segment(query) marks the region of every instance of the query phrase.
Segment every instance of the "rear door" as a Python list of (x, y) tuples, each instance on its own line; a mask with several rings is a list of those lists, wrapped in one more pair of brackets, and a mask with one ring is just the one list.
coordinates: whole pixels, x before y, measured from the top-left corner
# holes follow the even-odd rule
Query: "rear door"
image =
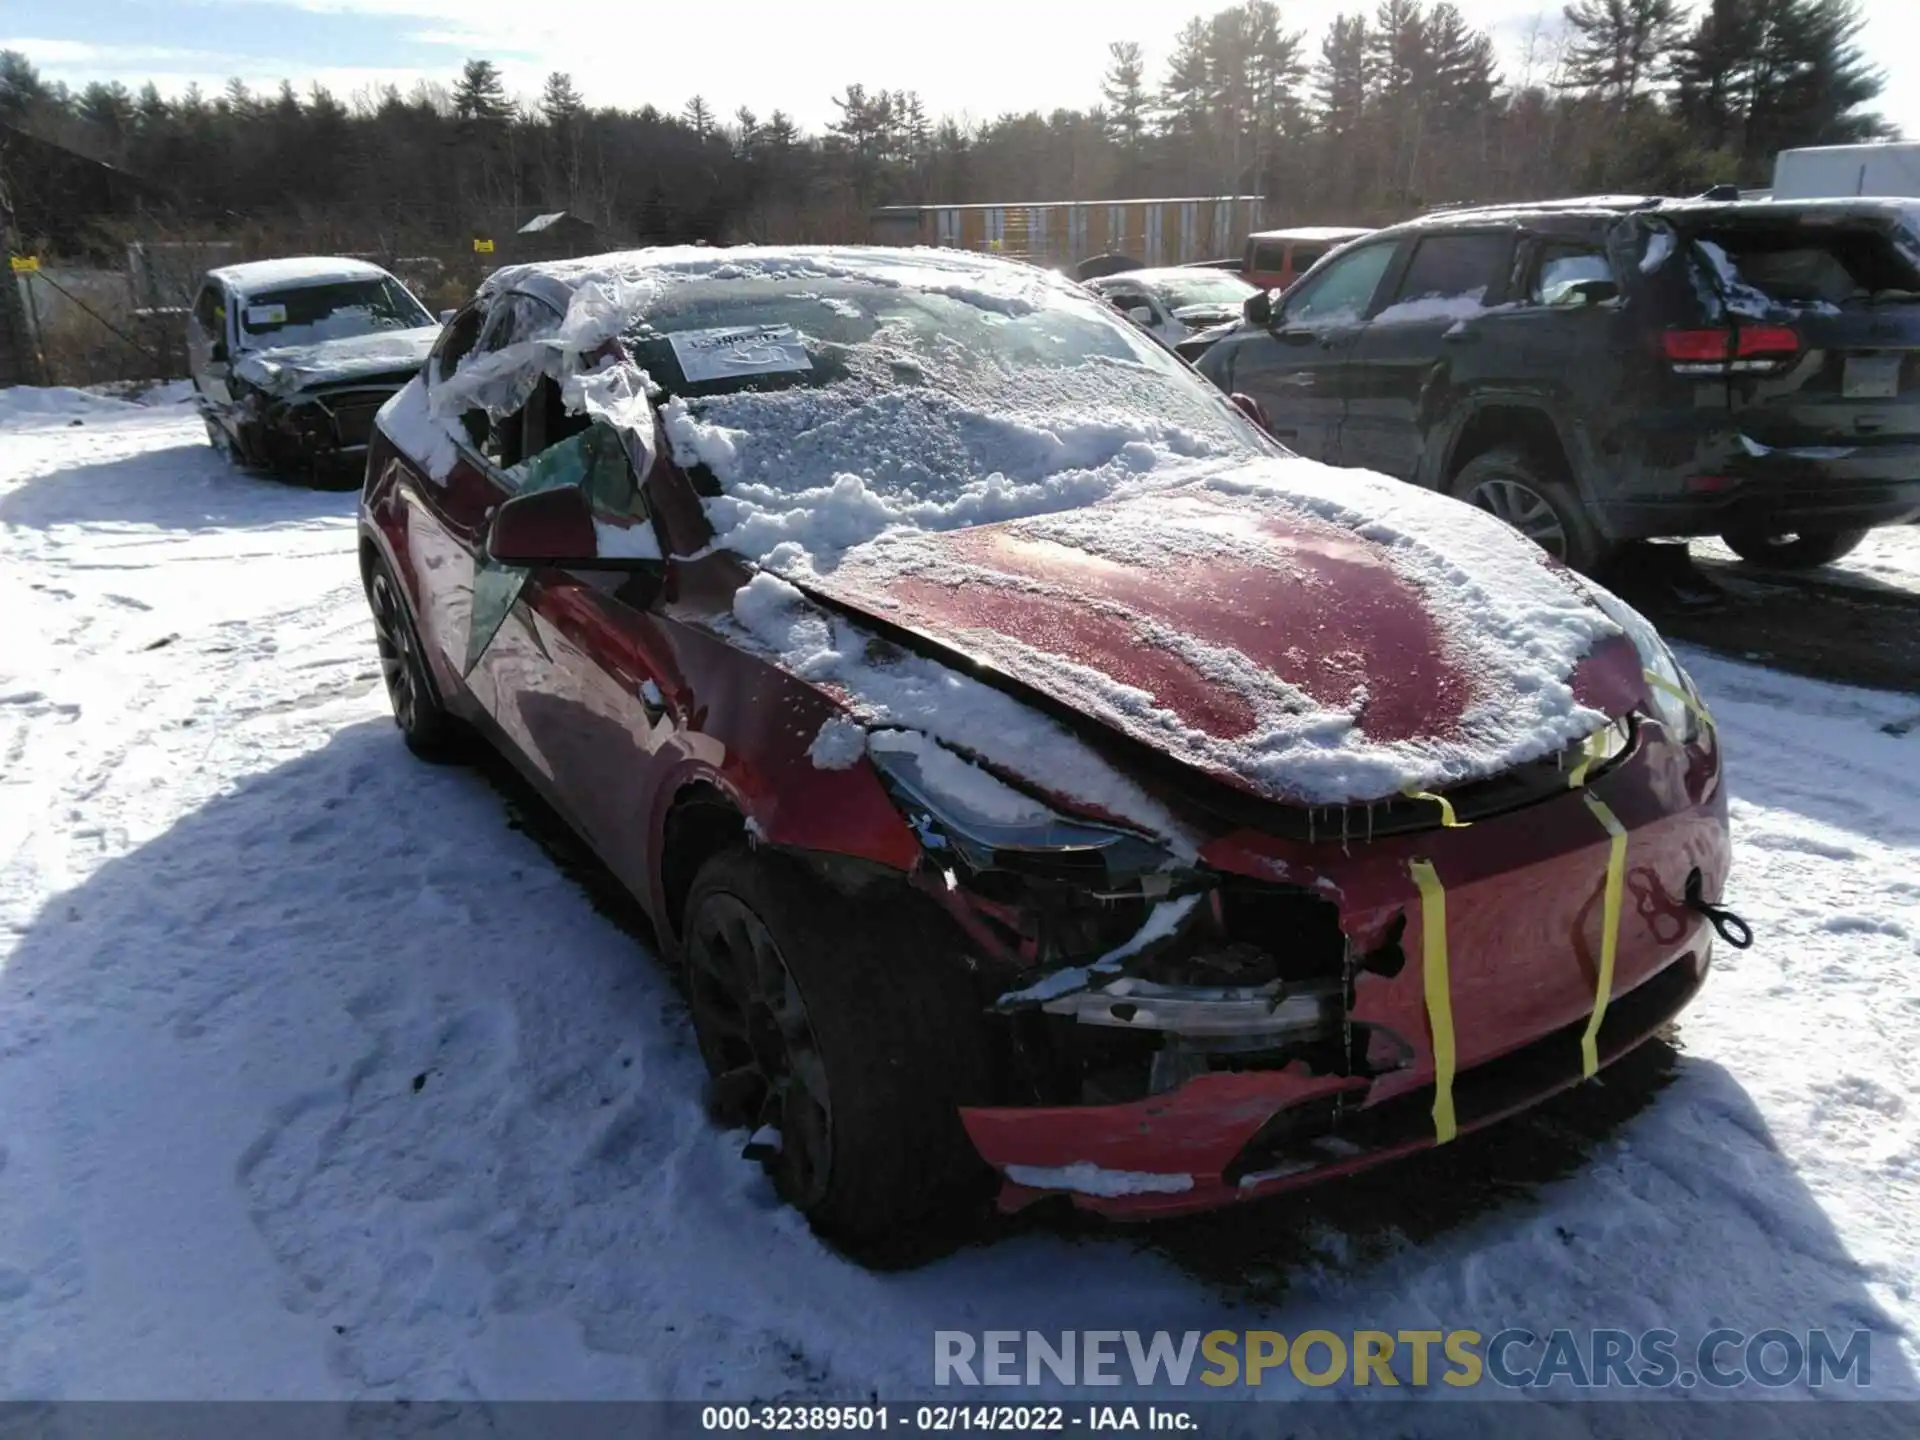
[(1346, 380), (1347, 399), (1338, 440), (1340, 463), (1411, 481), (1419, 476), (1427, 438), (1434, 425), (1449, 416), (1467, 374), (1476, 369), (1474, 354), (1489, 338), (1481, 324), (1490, 308), (1507, 300), (1516, 233), (1505, 230), (1435, 232), (1415, 239), (1409, 258), (1388, 289), (1388, 301), (1376, 310), (1356, 338)]
[(1726, 394), (1740, 433), (1750, 444), (1774, 450), (1847, 447), (1862, 456), (1920, 445), (1920, 238), (1891, 218), (1828, 213), (1810, 216), (1738, 215), (1686, 227), (1699, 276), (1717, 296), (1733, 338)]
[(1268, 330), (1247, 335), (1222, 360), (1227, 366), (1228, 389), (1252, 396), (1262, 404), (1274, 437), (1301, 455), (1329, 462), (1340, 460), (1338, 438), (1346, 403), (1344, 371), (1364, 317), (1388, 275), (1398, 247), (1392, 240), (1361, 246), (1337, 258), (1285, 296)]

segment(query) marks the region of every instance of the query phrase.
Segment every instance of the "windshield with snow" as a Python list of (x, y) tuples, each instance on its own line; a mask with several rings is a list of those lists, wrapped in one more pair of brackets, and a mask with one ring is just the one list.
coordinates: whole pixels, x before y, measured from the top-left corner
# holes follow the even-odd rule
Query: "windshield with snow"
[(312, 344), (391, 330), (433, 325), (433, 319), (398, 281), (385, 277), (279, 289), (249, 296), (241, 308), (242, 348), (259, 349)]
[(787, 539), (816, 554), (854, 544), (895, 524), (940, 530), (1088, 504), (1198, 456), (1267, 454), (1257, 434), (1215, 391), (1163, 347), (1087, 298), (1044, 290), (1038, 300), (855, 279), (805, 277), (696, 282), (665, 291), (629, 342), (640, 365), (663, 391), (666, 429), (680, 463), (707, 494), (721, 544), (757, 558)]

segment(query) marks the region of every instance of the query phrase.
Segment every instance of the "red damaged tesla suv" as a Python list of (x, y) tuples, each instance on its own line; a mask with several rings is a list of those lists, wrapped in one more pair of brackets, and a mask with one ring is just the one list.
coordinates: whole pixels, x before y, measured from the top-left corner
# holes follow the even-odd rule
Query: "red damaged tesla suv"
[(501, 748), (641, 901), (682, 978), (716, 1113), (821, 1232), (856, 1246), (996, 1189), (1006, 1209), (1052, 1193), (1116, 1218), (1169, 1214), (1260, 1196), (1452, 1139), (1596, 1073), (1677, 1014), (1705, 979), (1730, 853), (1718, 741), (1690, 681), (1644, 619), (1483, 512), (1409, 486), (1292, 457), (1187, 367), (1073, 285), (1036, 270), (958, 251), (654, 250), (498, 271), (447, 328), (419, 377), (380, 412), (361, 508), (361, 562), (395, 714), (410, 747), (432, 757), (475, 729)]

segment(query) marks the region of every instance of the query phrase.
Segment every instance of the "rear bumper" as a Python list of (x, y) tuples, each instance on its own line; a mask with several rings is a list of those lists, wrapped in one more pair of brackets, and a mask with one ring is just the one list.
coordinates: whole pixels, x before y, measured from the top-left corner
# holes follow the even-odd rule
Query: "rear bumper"
[(1711, 448), (1654, 493), (1641, 491), (1613, 499), (1601, 506), (1607, 530), (1618, 538), (1712, 534), (1740, 527), (1843, 529), (1898, 523), (1920, 515), (1920, 444), (1794, 449), (1773, 449), (1738, 443)]

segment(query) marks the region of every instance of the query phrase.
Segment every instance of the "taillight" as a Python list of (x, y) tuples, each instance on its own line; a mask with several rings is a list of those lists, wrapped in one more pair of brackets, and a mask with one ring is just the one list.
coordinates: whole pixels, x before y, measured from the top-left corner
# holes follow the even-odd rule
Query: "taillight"
[(1731, 329), (1671, 329), (1662, 333), (1663, 350), (1676, 374), (1717, 374), (1768, 371), (1780, 368), (1798, 354), (1801, 344), (1799, 334), (1789, 327), (1757, 325)]

